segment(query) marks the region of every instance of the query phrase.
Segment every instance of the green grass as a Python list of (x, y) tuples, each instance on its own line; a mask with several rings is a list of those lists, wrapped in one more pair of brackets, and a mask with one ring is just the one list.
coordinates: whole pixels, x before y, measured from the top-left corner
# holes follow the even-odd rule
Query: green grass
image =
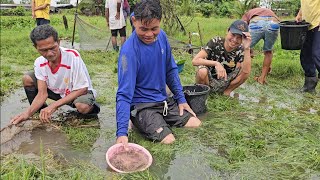
[[(252, 73), (246, 83), (235, 91), (241, 95), (238, 99), (215, 95), (210, 96), (208, 102), (208, 114), (202, 117), (203, 125), (197, 129), (173, 128), (177, 141), (172, 145), (164, 145), (148, 141), (135, 131), (130, 131), (129, 140), (147, 148), (153, 156), (154, 162), (149, 170), (142, 172), (130, 174), (115, 174), (99, 169), (88, 162), (70, 163), (62, 162), (49, 152), (43, 152), (42, 160), (28, 159), (18, 154), (9, 155), (1, 158), (1, 179), (35, 179), (44, 177), (44, 179), (168, 179), (173, 171), (172, 179), (191, 173), (191, 175), (203, 175), (201, 179), (318, 179), (320, 175), (320, 95), (301, 94), (298, 90), (303, 83), (303, 73), (299, 60), (299, 51), (288, 51), (282, 50), (279, 38), (275, 45), (274, 58), (272, 64), (272, 72), (268, 77), (268, 85), (264, 86), (257, 84), (252, 77), (260, 74), (263, 60), (262, 47), (261, 41), (254, 49), (256, 55), (252, 62)], [(28, 37), (29, 33), (34, 26), (28, 17), (1, 17), (1, 98), (21, 86), (21, 77), (23, 73), (33, 68), (33, 61), (38, 55)], [(98, 91), (99, 96), (97, 100), (104, 106), (115, 111), (115, 95), (117, 88), (117, 53), (101, 51), (80, 51), (89, 71), (94, 86)], [(115, 131), (112, 127), (100, 130), (92, 128), (73, 128), (68, 126), (62, 128), (74, 149), (82, 149), (89, 151), (93, 144), (100, 134), (106, 141), (115, 140), (114, 135)], [(225, 36), (227, 27), (235, 20), (224, 18), (206, 18), (196, 17), (190, 25), (186, 27), (188, 32), (198, 32), (197, 22), (199, 21), (204, 45), (209, 39), (215, 36)], [(194, 84), (195, 69), (191, 63), (191, 55), (181, 51), (173, 51), (176, 61), (185, 60), (185, 66), (180, 78), (183, 85)], [(59, 32), (61, 38), (71, 39), (72, 31), (73, 15), (67, 15), (69, 22), (69, 30), (65, 30), (62, 23), (62, 15), (52, 15), (52, 24)], [(104, 17), (80, 17), (86, 21), (100, 28), (106, 28)], [(173, 36), (182, 42), (188, 42), (188, 36), (178, 32)], [(199, 36), (192, 36), (193, 45), (201, 46)], [(182, 157), (188, 157), (192, 159), (185, 163), (181, 163)], [(76, 42), (80, 38), (76, 32)], [(188, 179), (200, 179), (192, 176)], [(319, 84), (316, 90), (320, 91)]]

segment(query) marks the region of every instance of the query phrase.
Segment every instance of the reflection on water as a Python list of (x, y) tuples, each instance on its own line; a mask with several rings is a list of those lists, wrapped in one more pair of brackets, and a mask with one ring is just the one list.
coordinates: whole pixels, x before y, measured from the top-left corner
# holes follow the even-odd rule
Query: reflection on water
[(183, 180), (190, 179), (209, 179), (213, 177), (214, 176), (218, 176), (220, 172), (216, 172), (212, 170), (206, 162), (203, 155), (201, 155), (197, 153), (198, 154), (178, 155), (177, 155), (173, 161), (172, 161), (167, 173), (164, 175), (164, 179), (175, 179), (173, 180), (179, 179)]
[(31, 132), (31, 136), (29, 141), (22, 143), (18, 151), (19, 153), (26, 154), (32, 153), (40, 156), (41, 154), (40, 150), (41, 150), (40, 146), (42, 146), (43, 152), (45, 152), (49, 150), (55, 154), (61, 155), (66, 159), (71, 161), (75, 159), (80, 160), (88, 160), (89, 158), (89, 153), (81, 152), (82, 151), (73, 150), (71, 146), (68, 142), (66, 135), (59, 130), (54, 127), (41, 126), (41, 127), (35, 129)]

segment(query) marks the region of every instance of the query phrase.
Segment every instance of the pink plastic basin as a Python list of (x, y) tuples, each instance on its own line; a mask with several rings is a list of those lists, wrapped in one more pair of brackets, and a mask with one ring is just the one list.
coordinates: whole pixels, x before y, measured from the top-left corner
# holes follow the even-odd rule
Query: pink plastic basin
[(153, 159), (149, 151), (143, 147), (137, 144), (132, 143), (128, 143), (128, 146), (129, 150), (133, 150), (139, 152), (143, 152), (143, 154), (147, 157), (148, 161), (148, 163), (143, 167), (135, 171), (126, 172), (116, 168), (116, 167), (112, 165), (110, 161), (114, 155), (116, 155), (119, 153), (124, 152), (123, 144), (116, 144), (112, 146), (107, 150), (106, 155), (106, 160), (109, 167), (115, 171), (121, 173), (130, 173), (138, 171), (143, 171), (147, 169), (152, 163)]

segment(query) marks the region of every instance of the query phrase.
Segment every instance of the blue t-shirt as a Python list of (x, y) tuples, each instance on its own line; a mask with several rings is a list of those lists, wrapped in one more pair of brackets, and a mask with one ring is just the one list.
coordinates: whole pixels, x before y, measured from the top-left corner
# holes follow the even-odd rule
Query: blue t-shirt
[(130, 119), (130, 106), (139, 103), (162, 102), (167, 99), (166, 88), (167, 84), (174, 95), (173, 98), (180, 104), (186, 102), (181, 85), (177, 67), (171, 52), (171, 48), (168, 42), (165, 32), (161, 30), (156, 41), (150, 44), (145, 44), (140, 40), (135, 32), (129, 37), (121, 48), (121, 49), (118, 61), (118, 89), (116, 97), (116, 103), (117, 137), (122, 136), (127, 136), (129, 117)]

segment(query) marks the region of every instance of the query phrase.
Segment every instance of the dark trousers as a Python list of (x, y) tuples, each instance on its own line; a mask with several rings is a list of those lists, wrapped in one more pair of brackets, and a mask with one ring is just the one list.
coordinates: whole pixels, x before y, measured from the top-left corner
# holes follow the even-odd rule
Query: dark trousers
[(50, 20), (49, 20), (42, 18), (36, 18), (36, 20), (37, 26), (45, 24), (50, 24)]
[(301, 50), (300, 57), (300, 61), (306, 77), (315, 77), (317, 74), (316, 75), (316, 70), (318, 71), (318, 76), (320, 79), (320, 35), (319, 26), (309, 31), (308, 30), (306, 38)]

